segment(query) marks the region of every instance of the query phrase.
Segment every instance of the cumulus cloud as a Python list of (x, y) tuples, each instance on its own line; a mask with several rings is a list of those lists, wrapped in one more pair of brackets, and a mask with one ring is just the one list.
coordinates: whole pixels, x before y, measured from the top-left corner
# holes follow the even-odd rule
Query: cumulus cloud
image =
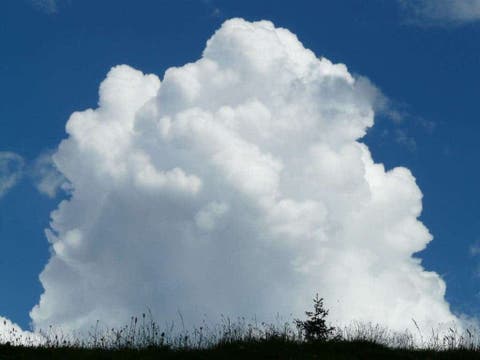
[(399, 0), (400, 4), (408, 11), (415, 21), (421, 21), (456, 24), (466, 23), (476, 21), (480, 19), (480, 0)]
[(311, 306), (311, 298), (317, 292), (324, 297), (332, 320), (338, 324), (355, 320), (377, 322), (399, 331), (411, 327), (412, 317), (427, 332), (441, 323), (458, 322), (445, 299), (445, 284), (438, 274), (425, 270), (414, 254), (426, 247), (433, 237), (418, 218), (422, 210), (422, 194), (408, 168), (399, 167), (388, 170), (373, 161), (369, 149), (360, 140), (374, 123), (375, 89), (366, 81), (353, 77), (344, 64), (334, 64), (306, 49), (294, 34), (267, 21), (252, 23), (236, 18), (226, 22), (209, 40), (199, 61), (168, 69), (161, 80), (155, 75), (147, 75), (126, 65), (114, 67), (100, 86), (98, 108), (72, 113), (66, 127), (68, 137), (62, 141), (53, 157), (54, 164), (72, 186), (71, 194), (51, 215), (51, 227), (45, 231), (52, 248), (51, 257), (40, 276), (45, 291), (31, 313), (35, 329), (54, 324), (65, 329), (87, 329), (98, 320), (113, 325), (125, 323), (131, 316), (150, 308), (157, 321), (170, 320), (180, 311), (189, 323), (224, 314), (230, 316), (254, 316), (267, 319), (277, 314), (299, 316)]
[(69, 190), (69, 185), (64, 176), (57, 170), (53, 161), (51, 152), (45, 152), (38, 157), (34, 162), (32, 166), (31, 173), (34, 184), (39, 192), (51, 198), (55, 198), (60, 190)]
[(24, 162), (23, 158), (19, 155), (15, 153), (11, 152), (0, 152), (0, 198), (6, 194), (18, 181), (21, 177), (23, 172)]

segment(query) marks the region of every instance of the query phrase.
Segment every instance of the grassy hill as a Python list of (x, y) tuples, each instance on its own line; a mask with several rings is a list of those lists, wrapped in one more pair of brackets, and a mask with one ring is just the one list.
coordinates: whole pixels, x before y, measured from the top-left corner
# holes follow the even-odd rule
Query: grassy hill
[(332, 327), (325, 322), (329, 311), (324, 309), (322, 299), (317, 296), (314, 300), (314, 310), (306, 312), (306, 319), (273, 324), (249, 322), (243, 317), (233, 321), (223, 316), (221, 323), (211, 328), (206, 324), (192, 330), (175, 330), (173, 324), (163, 332), (150, 315), (142, 314), (140, 318), (132, 317), (129, 325), (117, 329), (102, 327), (99, 323), (86, 334), (74, 336), (66, 335), (52, 327), (48, 331), (36, 334), (34, 339), (23, 339), (15, 336), (10, 337), (14, 343), (5, 343), (0, 346), (0, 360), (7, 359), (250, 359), (410, 359), (480, 359), (480, 335), (467, 329), (464, 334), (450, 328), (443, 334), (432, 332), (428, 339), (424, 337), (415, 321), (412, 321), (418, 331), (415, 335), (407, 331), (400, 333), (394, 332), (378, 325), (354, 323), (345, 328)]
[(182, 349), (174, 350), (156, 347), (138, 350), (130, 349), (117, 349), (113, 350), (101, 349), (86, 349), (70, 347), (48, 348), (32, 348), (5, 346), (0, 346), (0, 359), (366, 359), (480, 359), (480, 352), (472, 350), (447, 350), (443, 351), (427, 350), (391, 349), (386, 346), (365, 341), (322, 341), (310, 343), (297, 343), (273, 339), (256, 342), (243, 342), (224, 344), (207, 349)]

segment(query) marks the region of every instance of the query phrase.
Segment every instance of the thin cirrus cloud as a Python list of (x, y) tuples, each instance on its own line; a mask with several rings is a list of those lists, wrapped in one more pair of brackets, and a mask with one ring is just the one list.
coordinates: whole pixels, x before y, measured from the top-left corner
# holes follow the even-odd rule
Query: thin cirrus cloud
[(198, 61), (166, 70), (162, 80), (124, 65), (113, 67), (100, 86), (99, 108), (73, 113), (65, 126), (69, 137), (62, 141), (52, 159), (72, 188), (70, 199), (63, 200), (51, 215), (51, 227), (45, 231), (51, 246), (51, 256), (40, 276), (44, 291), (30, 315), (35, 329), (46, 328), (52, 324), (66, 330), (87, 330), (98, 321), (113, 326), (127, 322), (131, 316), (149, 309), (159, 322), (175, 319), (179, 311), (187, 323), (197, 323), (205, 317), (216, 320), (220, 314), (270, 319), (276, 314), (301, 316), (316, 292), (323, 296), (333, 322), (342, 325), (354, 320), (376, 322), (398, 331), (411, 327), (413, 317), (425, 332), (443, 323), (462, 326), (445, 299), (446, 284), (436, 272), (426, 271), (414, 254), (426, 247), (433, 237), (418, 218), (422, 210), (422, 194), (409, 170), (401, 166), (388, 170), (373, 161), (369, 148), (359, 140), (374, 123), (374, 106), (379, 93), (366, 79), (352, 76), (345, 65), (333, 63), (305, 48), (294, 34), (267, 21), (248, 22), (239, 18), (226, 21), (208, 41), (202, 56)]
[(405, 10), (408, 17), (414, 22), (419, 24), (432, 25), (438, 24), (457, 25), (468, 23), (480, 20), (480, 0), (398, 0), (403, 9)]

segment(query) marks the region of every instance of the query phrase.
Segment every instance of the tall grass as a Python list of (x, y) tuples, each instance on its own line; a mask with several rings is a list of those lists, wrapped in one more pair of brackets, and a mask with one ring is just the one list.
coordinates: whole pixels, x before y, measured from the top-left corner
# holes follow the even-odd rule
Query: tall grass
[[(213, 349), (229, 345), (248, 346), (269, 342), (300, 345), (312, 342), (295, 325), (293, 321), (278, 321), (274, 323), (259, 322), (255, 319), (249, 320), (243, 317), (232, 319), (222, 316), (220, 322), (211, 326), (205, 321), (202, 325), (187, 329), (172, 324), (161, 327), (148, 312), (136, 317), (132, 317), (129, 323), (119, 328), (110, 328), (98, 322), (85, 334), (69, 334), (53, 327), (48, 328), (31, 337), (25, 337), (13, 328), (9, 333), (0, 338), (0, 344), (19, 345), (26, 347), (115, 350), (130, 349), (159, 349), (176, 351), (187, 350)], [(429, 334), (422, 334), (419, 329), (416, 334), (410, 331), (396, 332), (377, 324), (354, 322), (344, 327), (334, 327), (334, 331), (319, 341), (326, 342), (369, 343), (384, 346), (392, 349), (444, 351), (459, 350), (480, 351), (480, 331), (468, 329), (464, 333), (450, 327), (445, 333), (433, 330)]]
[(416, 352), (421, 351), (439, 352), (466, 351), (480, 358), (480, 333), (479, 329), (460, 331), (451, 327), (444, 332), (433, 330), (428, 334), (423, 334), (415, 319), (411, 319), (415, 331), (397, 332), (376, 324), (355, 322), (343, 327), (333, 327), (325, 321), (329, 311), (323, 308), (323, 299), (317, 295), (314, 299), (314, 310), (305, 312), (306, 320), (297, 319), (285, 321), (278, 315), (275, 323), (258, 322), (256, 318), (249, 320), (243, 317), (232, 319), (223, 315), (217, 324), (212, 325), (204, 320), (201, 325), (188, 329), (184, 325), (183, 317), (179, 313), (182, 326), (178, 329), (173, 322), (162, 327), (156, 322), (150, 311), (131, 318), (128, 324), (115, 328), (108, 327), (99, 321), (86, 333), (65, 333), (61, 330), (52, 326), (45, 330), (26, 336), (14, 327), (4, 335), (0, 334), (0, 350), (14, 346), (24, 349), (86, 351), (114, 352), (123, 351), (151, 351), (168, 353), (214, 351), (228, 349), (248, 349), (268, 347), (276, 351), (283, 348), (295, 351), (312, 350), (312, 346), (322, 345), (336, 346), (334, 353), (352, 345), (364, 347), (375, 346), (380, 350)]

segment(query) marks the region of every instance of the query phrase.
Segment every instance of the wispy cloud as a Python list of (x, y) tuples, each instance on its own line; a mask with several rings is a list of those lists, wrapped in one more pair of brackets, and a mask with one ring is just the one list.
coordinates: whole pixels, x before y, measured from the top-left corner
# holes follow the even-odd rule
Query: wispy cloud
[(18, 181), (25, 177), (33, 184), (40, 193), (54, 199), (61, 190), (68, 192), (70, 188), (68, 181), (57, 169), (52, 157), (54, 151), (46, 151), (40, 154), (37, 158), (32, 161), (28, 161), (21, 156), (13, 152), (4, 151), (0, 151), (0, 198), (2, 197), (18, 183)]
[(403, 9), (410, 22), (422, 25), (459, 25), (480, 20), (480, 0), (397, 0)]
[(23, 158), (19, 155), (15, 153), (11, 152), (0, 152), (0, 198), (2, 197), (16, 184), (23, 174), (24, 162)]
[(30, 175), (33, 179), (33, 183), (39, 192), (51, 198), (55, 198), (59, 190), (68, 190), (68, 183), (64, 176), (58, 171), (52, 157), (53, 153), (52, 151), (48, 151), (41, 154), (33, 163), (30, 170)]
[(434, 131), (436, 127), (436, 123), (415, 114), (410, 108), (408, 104), (402, 103), (390, 98), (372, 84), (369, 84), (375, 89), (373, 99), (374, 108), (377, 116), (388, 120), (387, 126), (382, 130), (380, 134), (383, 138), (391, 140), (404, 147), (411, 152), (417, 151), (417, 144), (414, 134), (421, 133), (431, 135)]
[(480, 244), (478, 241), (476, 242), (470, 246), (469, 251), (471, 256), (476, 256), (480, 255)]
[(214, 0), (202, 0), (203, 3), (210, 12), (210, 16), (215, 17), (222, 17), (222, 10), (215, 4)]
[(58, 12), (58, 4), (57, 0), (32, 0), (32, 3), (34, 7), (48, 14), (53, 14)]
[(395, 132), (395, 141), (400, 144), (406, 147), (409, 151), (413, 152), (416, 150), (417, 146), (415, 139), (411, 136), (408, 133), (405, 129), (396, 129)]

